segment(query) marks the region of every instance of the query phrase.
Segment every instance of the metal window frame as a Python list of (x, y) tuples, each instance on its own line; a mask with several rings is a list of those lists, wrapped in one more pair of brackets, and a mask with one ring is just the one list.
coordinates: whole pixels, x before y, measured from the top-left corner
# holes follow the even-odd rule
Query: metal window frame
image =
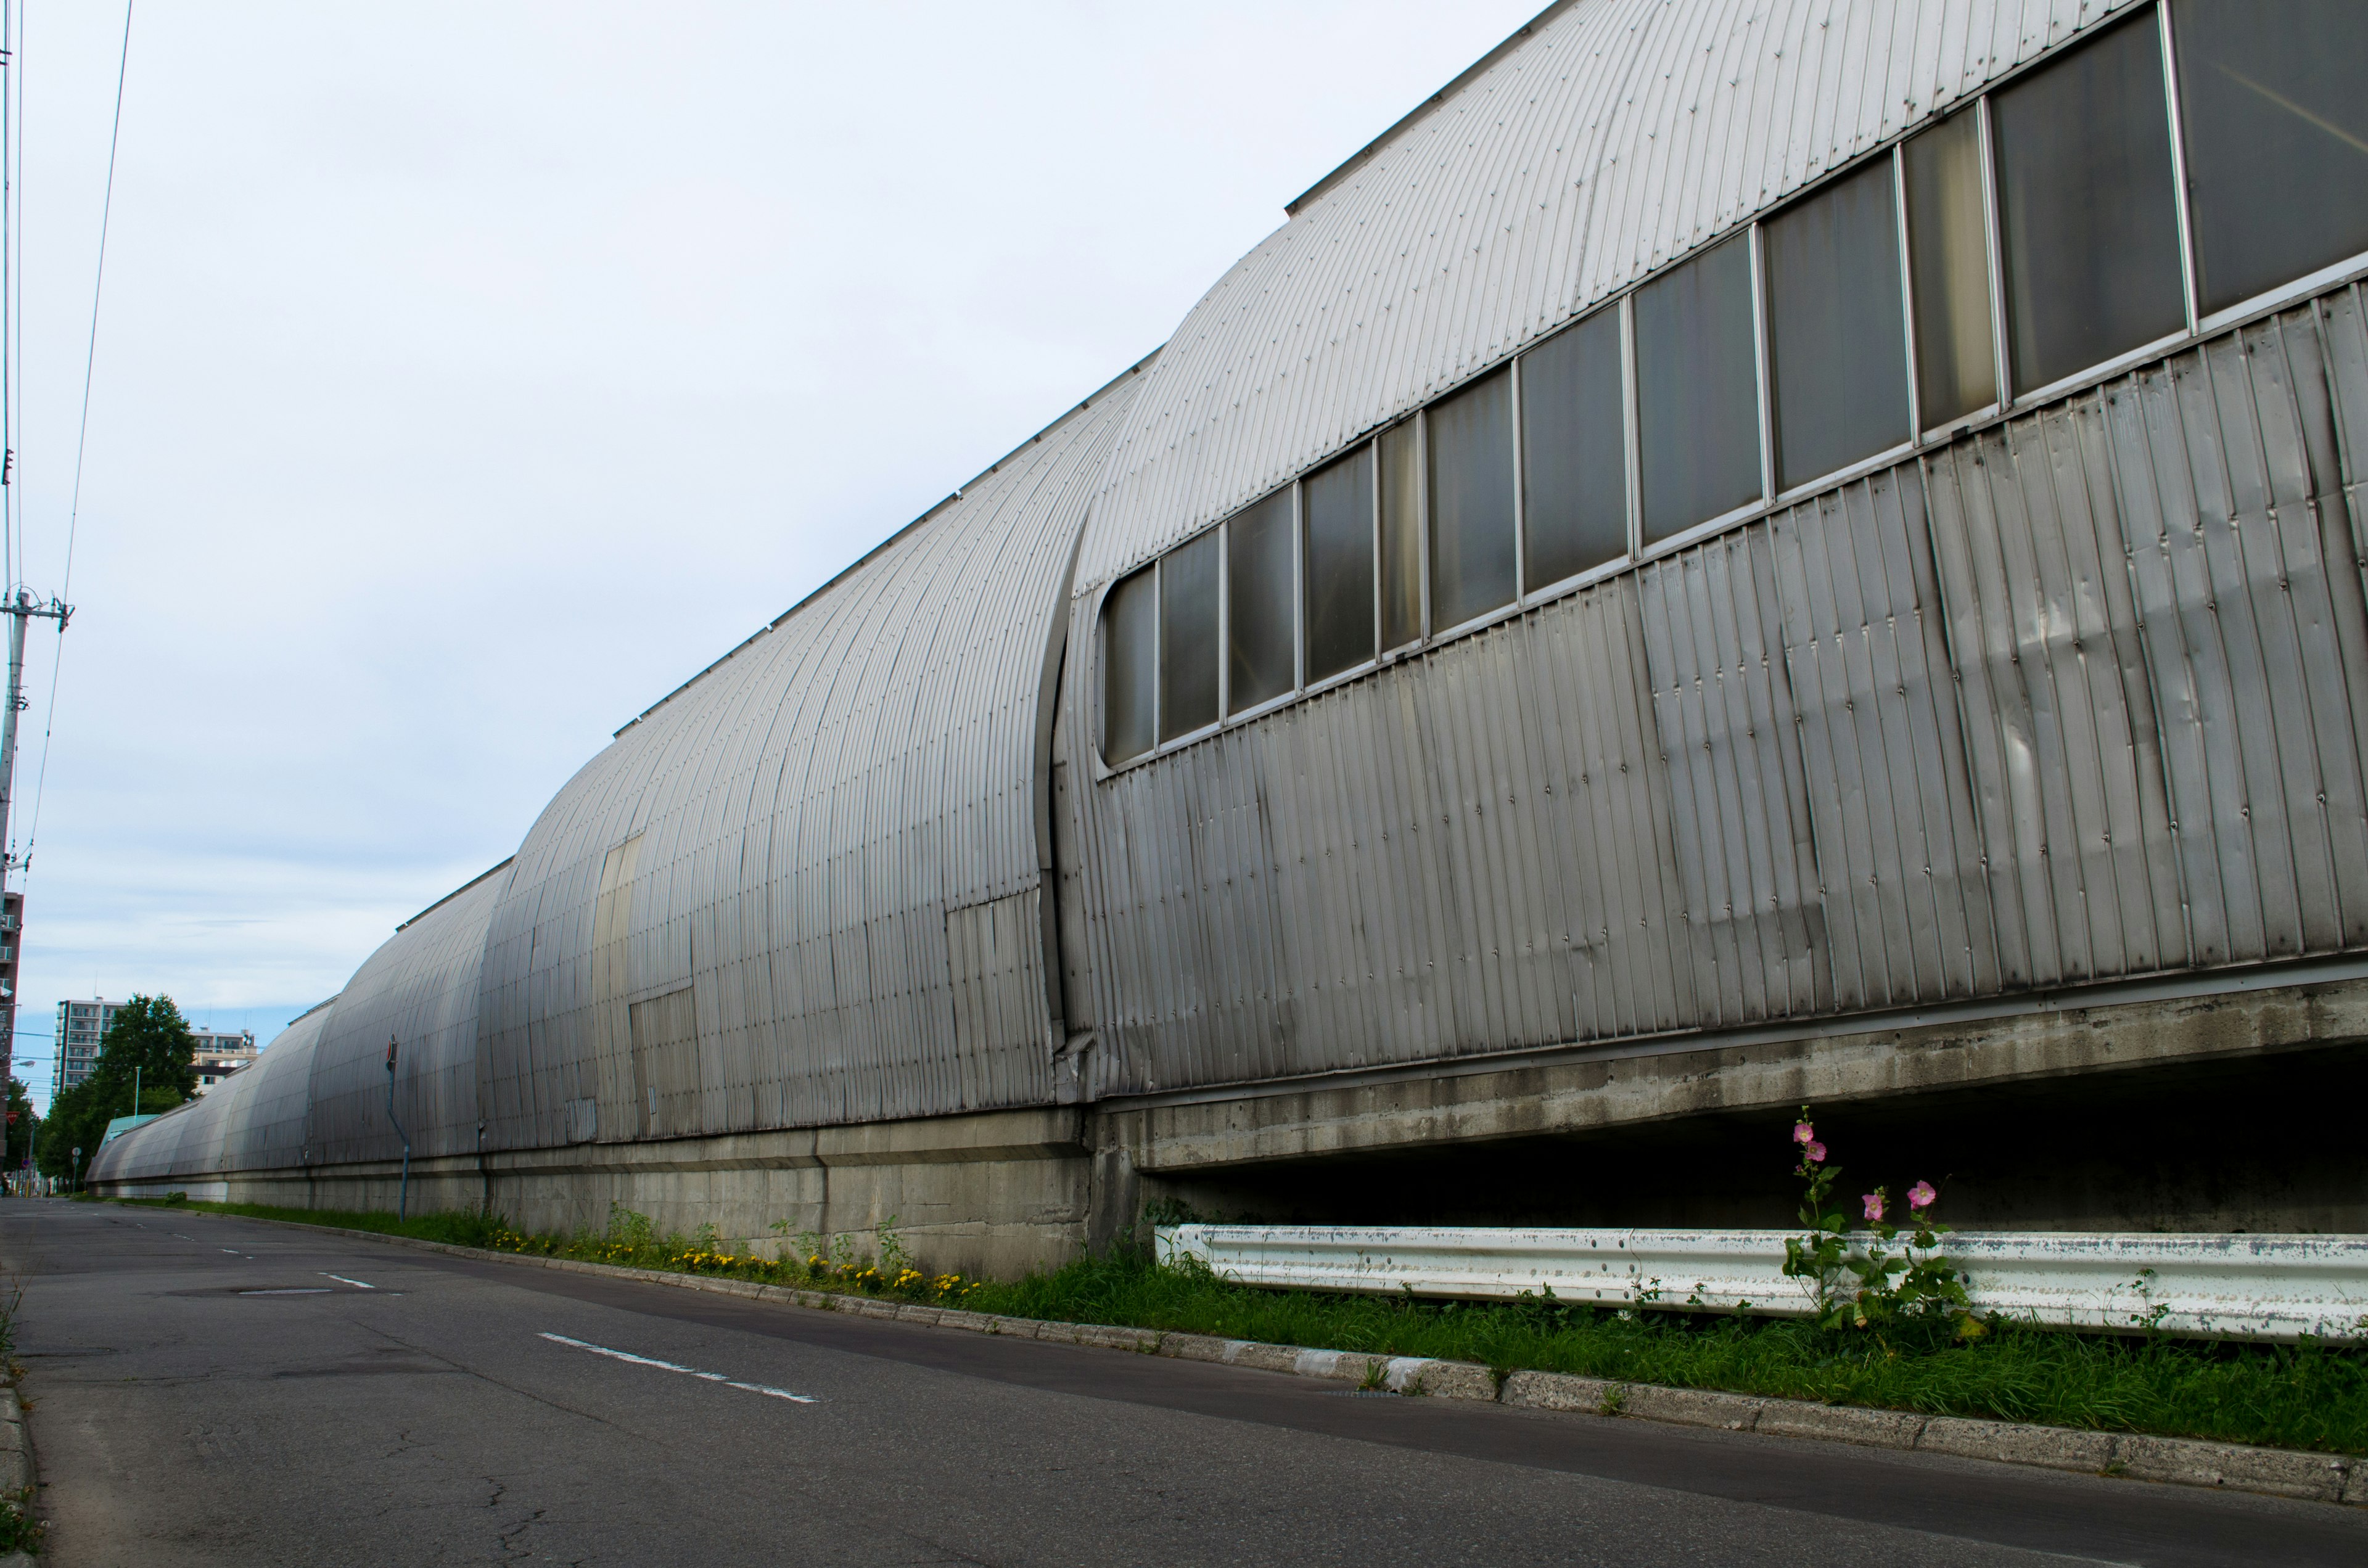
[(2170, 9), (2168, 0), (2154, 0), (2165, 97), (2166, 128), (2169, 142), (2179, 237), (2182, 292), (2188, 334), (2196, 334), (2200, 319), (2199, 290), (2185, 155), (2183, 108), (2179, 89)]
[(1992, 91), (1984, 91), (1975, 101), (1984, 210), (1985, 248), (1988, 277), (1997, 412), (2003, 415), (2015, 407), (2003, 261), (2002, 203), (1998, 179), (1992, 106)]
[[(1376, 548), (1375, 588), (1376, 596), (1376, 665), (1394, 663), (1420, 652), (1429, 642), (1429, 550), (1426, 527), (1427, 468), (1427, 432), (1422, 422), (1423, 410), (1418, 409), (1383, 425), (1373, 433)], [(1414, 637), (1394, 645), (1386, 642), (1382, 613), (1386, 601), (1381, 562), (1385, 541), (1382, 529), (1386, 511), (1383, 496), (1383, 472), (1380, 465), (1380, 444), (1401, 431), (1406, 431), (1416, 454), (1414, 483), (1417, 606), (1417, 624)]]
[(1641, 417), (1638, 403), (1639, 382), (1634, 309), (1634, 289), (1628, 290), (1618, 301), (1621, 320), (1623, 438), (1628, 529), (1628, 562), (1641, 561), (1645, 550), (1642, 486)]
[[(1758, 411), (1759, 491), (1758, 501), (1764, 504), (1775, 496), (1776, 483), (1771, 379), (1772, 357), (1766, 294), (1767, 278), (1764, 252), (1763, 218), (1754, 218), (1747, 231), (1753, 310), (1755, 379)], [(1706, 256), (1712, 247), (1704, 247), (1702, 254)]]
[[(1372, 672), (1381, 661), (1381, 622), (1382, 609), (1378, 432), (1293, 481), (1300, 492), (1295, 535), (1298, 549), (1299, 593), (1297, 612), (1301, 627), (1297, 695), (1303, 699)], [(1312, 585), (1307, 574), (1305, 551), (1308, 519), (1304, 491), (1309, 478), (1358, 460), (1367, 465), (1369, 505), (1369, 587), (1371, 602), (1369, 650), (1366, 656), (1326, 676), (1310, 679), (1308, 673), (1308, 651), (1313, 637), (1307, 600)]]
[(1906, 235), (1903, 139), (1891, 144), (1888, 160), (1870, 157), (1855, 160), (1754, 221), (1755, 244), (1765, 244), (1758, 236), (1762, 226), (1886, 161), (1892, 171), (1895, 229), (1903, 315), (1908, 435), (1903, 440), (1781, 490), (1773, 411), (1772, 357), (1772, 305), (1764, 278), (1754, 290), (1761, 324), (1763, 475), (1764, 506), (1782, 507), (1873, 469), (1889, 466), (1914, 453), (1921, 443), (1913, 296)]
[[(1513, 505), (1512, 528), (1513, 580), (1512, 604), (1520, 605), (1526, 597), (1527, 563), (1526, 449), (1523, 415), (1523, 356), (1517, 356), (1504, 368), (1507, 375)], [(1484, 378), (1474, 378), (1469, 384), (1476, 387)]]
[[(1257, 708), (1230, 714), (1230, 517), (1210, 526), (1223, 533), (1219, 547), (1219, 719), (1211, 724), (1164, 741), (1164, 566), (1167, 556), (1198, 540), (1202, 528), (1166, 547), (1144, 568), (1153, 573), (1153, 747), (1118, 765), (1106, 760), (1107, 677), (1098, 689), (1096, 759), (1107, 777), (1436, 646), (1673, 552), (2031, 406), (2047, 403), (2368, 274), (2368, 252), (2344, 258), (2209, 314), (2201, 312), (2193, 217), (2187, 183), (2184, 107), (2179, 91), (2177, 42), (2169, 0), (2144, 0), (2153, 9), (2161, 58), (2186, 322), (2184, 327), (2040, 387), (2016, 392), (2004, 255), (2003, 204), (1992, 103), (1998, 92), (2089, 44), (2113, 25), (2138, 25), (2135, 6), (2104, 17), (2002, 74), (1950, 112), (1975, 115), (1996, 400), (1941, 425), (1923, 427), (1911, 226), (1907, 213), (1905, 142), (1932, 128), (1922, 121), (1902, 129), (1884, 149), (1892, 163), (1911, 437), (1896, 446), (1782, 492), (1776, 490), (1770, 325), (1762, 226), (1767, 220), (1872, 160), (1859, 158), (1835, 168), (1731, 233), (1670, 260), (1680, 266), (1736, 237), (1749, 245), (1760, 487), (1758, 498), (1648, 543), (1645, 538), (1639, 360), (1634, 316), (1635, 293), (1668, 269), (1656, 267), (1549, 335), (1575, 328), (1604, 309), (1619, 311), (1627, 553), (1567, 578), (1533, 587), (1529, 582), (1523, 350), (1489, 365), (1370, 434), (1360, 443), (1372, 472), (1372, 656), (1316, 682), (1307, 682), (1304, 478), (1353, 454), (1338, 452), (1292, 479), (1294, 687)], [(1434, 627), (1429, 409), (1501, 368), (1511, 377), (1516, 595), (1510, 603), (1452, 627)], [(1383, 437), (1410, 426), (1413, 441), (1418, 631), (1412, 641), (1385, 649)], [(1112, 579), (1095, 604), (1096, 624), (1105, 627), (1108, 593), (1132, 572)]]
[[(1891, 143), (1897, 150), (1895, 169), (1899, 185), (1899, 270), (1908, 314), (1908, 400), (1916, 410), (1916, 448), (1929, 448), (2007, 411), (2001, 390), (2007, 384), (1998, 360), (2003, 332), (1998, 317), (1998, 271), (1996, 221), (1991, 204), (1991, 172), (1989, 168), (1989, 133), (1984, 129), (1986, 95)], [(1916, 323), (1916, 229), (1908, 218), (1908, 142), (1964, 116), (1973, 116), (1973, 157), (1982, 199), (1982, 303), (1989, 328), (1989, 402), (1936, 424), (1926, 424), (1923, 413), (1923, 335)]]
[(1891, 157), (1897, 256), (1899, 269), (1909, 429), (1908, 448), (1912, 449), (1919, 443), (1924, 428), (1920, 402), (1920, 345), (1917, 323), (1917, 308), (1906, 200), (1905, 136), (1892, 143)]
[(1618, 573), (1634, 562), (1636, 527), (1633, 402), (1632, 349), (1626, 321), (1625, 296), (1579, 315), (1523, 349), (1513, 360), (1517, 389), (1525, 384), (1528, 358), (1546, 343), (1580, 329), (1608, 312), (1619, 312), (1616, 323), (1620, 354), (1622, 482), (1623, 489), (1623, 550), (1611, 559), (1558, 579), (1532, 585), (1528, 581), (1527, 455), (1525, 403), (1516, 403), (1517, 489), (1520, 498), (1520, 529), (1516, 543), (1521, 556), (1518, 579), (1523, 586), (1515, 602), (1525, 608), (1545, 603)]

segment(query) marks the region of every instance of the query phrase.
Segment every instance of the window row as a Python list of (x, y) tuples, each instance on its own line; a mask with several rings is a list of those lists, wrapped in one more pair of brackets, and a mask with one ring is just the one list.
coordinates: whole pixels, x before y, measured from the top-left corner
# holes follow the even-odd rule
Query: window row
[(2240, 0), (2170, 0), (2168, 16), (2150, 5), (1604, 307), (1117, 583), (1104, 600), (1102, 755), (1113, 766), (1478, 620), (1703, 525), (1721, 522), (2185, 334), (2278, 288), (2368, 253), (2368, 95), (2351, 90), (2353, 63), (2368, 57), (2368, 3), (2296, 0), (2264, 12)]

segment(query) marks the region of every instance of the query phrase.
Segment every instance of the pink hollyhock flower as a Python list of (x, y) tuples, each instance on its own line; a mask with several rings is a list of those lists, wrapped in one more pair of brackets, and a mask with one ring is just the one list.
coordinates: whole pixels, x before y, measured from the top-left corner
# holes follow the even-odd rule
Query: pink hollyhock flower
[(1804, 1120), (1795, 1124), (1793, 1134), (1793, 1141), (1805, 1145), (1813, 1142), (1815, 1137), (1813, 1126), (1810, 1122)]
[(1922, 1210), (1936, 1202), (1937, 1191), (1927, 1182), (1919, 1180), (1910, 1190), (1907, 1199), (1911, 1210)]
[(1870, 1222), (1880, 1222), (1884, 1217), (1885, 1199), (1880, 1190), (1863, 1195), (1864, 1217)]
[(1804, 1151), (1805, 1157), (1812, 1163), (1823, 1163), (1827, 1157), (1827, 1148), (1822, 1142), (1811, 1142), (1806, 1144)]

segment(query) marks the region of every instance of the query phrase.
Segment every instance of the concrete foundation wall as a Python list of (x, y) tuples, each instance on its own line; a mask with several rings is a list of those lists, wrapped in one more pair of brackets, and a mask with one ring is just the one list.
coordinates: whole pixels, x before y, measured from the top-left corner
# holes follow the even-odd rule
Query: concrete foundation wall
[[(2368, 1101), (2368, 975), (2324, 970), (2263, 971), (2248, 988), (2192, 994), (2135, 986), (2025, 1000), (2022, 1011), (1909, 1016), (1817, 1032), (1664, 1040), (1645, 1051), (1544, 1052), (1529, 1059), (1111, 1105), (1056, 1108), (643, 1143), (596, 1143), (414, 1163), (410, 1200), (414, 1212), (486, 1206), (529, 1231), (600, 1230), (613, 1201), (685, 1236), (711, 1223), (731, 1249), (776, 1254), (799, 1232), (859, 1239), (891, 1221), (923, 1267), (1010, 1277), (1137, 1232), (1146, 1203), (1184, 1202), (1206, 1216), (1324, 1222), (1741, 1226), (1789, 1225), (1794, 1199), (1786, 1130), (1807, 1102), (1853, 1184), (1941, 1182), (1952, 1222), (1972, 1228), (2368, 1233), (2368, 1164), (2356, 1156), (2356, 1107)], [(381, 1161), (126, 1187), (302, 1208), (393, 1210), (400, 1167)]]
[[(712, 1223), (728, 1250), (777, 1256), (801, 1233), (853, 1237), (868, 1254), (876, 1227), (891, 1222), (915, 1257), (930, 1268), (1008, 1276), (1074, 1256), (1085, 1246), (1090, 1165), (1076, 1109), (1044, 1109), (634, 1144), (598, 1144), (413, 1162), (408, 1203), (413, 1213), (490, 1210), (531, 1233), (604, 1229), (611, 1203), (646, 1214), (659, 1233), (689, 1235)], [(287, 1208), (393, 1211), (402, 1174), (395, 1161), (238, 1174), (220, 1180), (121, 1184), (111, 1189), (126, 1196), (158, 1196), (178, 1189), (193, 1199), (258, 1203)]]

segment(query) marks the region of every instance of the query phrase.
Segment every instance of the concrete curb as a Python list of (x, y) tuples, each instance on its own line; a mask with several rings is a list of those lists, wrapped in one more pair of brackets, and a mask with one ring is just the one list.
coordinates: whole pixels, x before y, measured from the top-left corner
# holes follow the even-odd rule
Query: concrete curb
[(2368, 1506), (2368, 1460), (2324, 1453), (1943, 1416), (1519, 1370), (1502, 1378), (1480, 1364), (1306, 1348), (1178, 1333), (1008, 1317), (745, 1281), (475, 1248), (365, 1231), (239, 1216), (214, 1216), (382, 1243), (419, 1250), (585, 1273), (899, 1322), (1177, 1358), (1341, 1381), (1391, 1392), (1860, 1445), (2191, 1486), (2224, 1488), (2311, 1501)]
[[(0, 1493), (32, 1492), (38, 1482), (31, 1446), (25, 1430), (24, 1410), (16, 1387), (0, 1387)], [(0, 1568), (17, 1563), (33, 1563), (38, 1560), (20, 1550), (0, 1555)], [(28, 1498), (26, 1507), (28, 1517), (39, 1517)]]

